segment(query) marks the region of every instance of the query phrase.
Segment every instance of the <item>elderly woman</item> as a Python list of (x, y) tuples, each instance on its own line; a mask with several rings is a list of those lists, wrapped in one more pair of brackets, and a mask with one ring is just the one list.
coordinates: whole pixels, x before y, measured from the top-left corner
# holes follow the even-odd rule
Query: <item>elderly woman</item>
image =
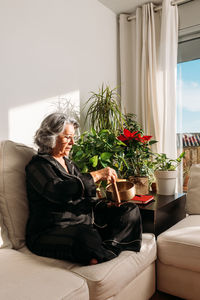
[(45, 118), (41, 124), (35, 135), (35, 142), (39, 148), (38, 154), (34, 156), (26, 167), (27, 190), (30, 212), (26, 230), (26, 242), (29, 249), (37, 255), (67, 260), (84, 264), (94, 264), (110, 260), (115, 257), (123, 250), (139, 251), (141, 244), (141, 221), (138, 207), (132, 203), (126, 203), (118, 207), (109, 207), (105, 202), (96, 200), (92, 197), (96, 196), (96, 187), (95, 183), (100, 180), (114, 181), (118, 178), (114, 169), (108, 167), (94, 172), (81, 174), (76, 165), (68, 159), (69, 153), (74, 143), (75, 130), (79, 126), (74, 120), (70, 120), (64, 113), (53, 113)]

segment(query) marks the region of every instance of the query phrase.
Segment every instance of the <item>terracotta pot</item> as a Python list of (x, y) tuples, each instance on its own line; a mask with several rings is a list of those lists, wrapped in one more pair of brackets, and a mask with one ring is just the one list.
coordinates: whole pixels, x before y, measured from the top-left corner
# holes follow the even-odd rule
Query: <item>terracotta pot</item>
[(143, 195), (148, 194), (149, 192), (149, 182), (148, 177), (143, 176), (139, 177), (141, 176), (129, 176), (128, 180), (129, 179), (133, 184), (134, 182), (136, 193), (136, 194)]

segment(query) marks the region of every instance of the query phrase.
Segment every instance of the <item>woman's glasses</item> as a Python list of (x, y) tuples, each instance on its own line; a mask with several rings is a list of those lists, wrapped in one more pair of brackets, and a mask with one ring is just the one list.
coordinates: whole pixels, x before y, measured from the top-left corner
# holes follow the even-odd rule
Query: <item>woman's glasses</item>
[(75, 142), (79, 139), (78, 138), (77, 136), (67, 135), (63, 135), (63, 137), (66, 141), (67, 143), (71, 142)]

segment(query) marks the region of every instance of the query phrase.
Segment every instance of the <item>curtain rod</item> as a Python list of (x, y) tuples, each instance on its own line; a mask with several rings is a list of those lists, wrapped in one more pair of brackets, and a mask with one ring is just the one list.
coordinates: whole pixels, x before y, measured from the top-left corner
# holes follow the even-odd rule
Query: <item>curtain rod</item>
[[(188, 2), (195, 1), (193, 0), (173, 0), (175, 1), (171, 1), (171, 5), (175, 6), (176, 5), (180, 5)], [(131, 15), (127, 17), (127, 20), (130, 21), (136, 18), (136, 15), (134, 14), (135, 15)], [(160, 6), (155, 6), (154, 11), (156, 12), (162, 9), (162, 5), (158, 5)]]

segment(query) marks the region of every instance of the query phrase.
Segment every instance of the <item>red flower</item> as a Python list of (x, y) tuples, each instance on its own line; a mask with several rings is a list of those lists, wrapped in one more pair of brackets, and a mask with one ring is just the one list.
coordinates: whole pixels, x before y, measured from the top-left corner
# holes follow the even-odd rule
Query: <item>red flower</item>
[(140, 134), (140, 132), (137, 137), (134, 139), (136, 140), (143, 143), (143, 141), (144, 143), (143, 138)]
[(140, 142), (145, 143), (146, 143), (153, 137), (151, 136), (141, 136), (139, 133), (138, 135), (135, 139)]
[(125, 129), (124, 128), (122, 136), (121, 134), (119, 137), (118, 135), (118, 139), (124, 142), (127, 142), (134, 139), (137, 141), (144, 143), (146, 143), (153, 137), (151, 136), (141, 136), (141, 134), (136, 131), (131, 133), (129, 130)]
[(123, 130), (123, 135), (118, 136), (118, 139), (124, 142), (127, 141), (131, 140), (137, 136), (138, 131), (136, 131), (132, 133), (128, 130), (126, 129)]
[(153, 137), (151, 136), (143, 136), (143, 139), (147, 142)]
[(121, 136), (116, 137), (123, 142), (127, 141), (127, 138), (123, 135), (119, 135)]

